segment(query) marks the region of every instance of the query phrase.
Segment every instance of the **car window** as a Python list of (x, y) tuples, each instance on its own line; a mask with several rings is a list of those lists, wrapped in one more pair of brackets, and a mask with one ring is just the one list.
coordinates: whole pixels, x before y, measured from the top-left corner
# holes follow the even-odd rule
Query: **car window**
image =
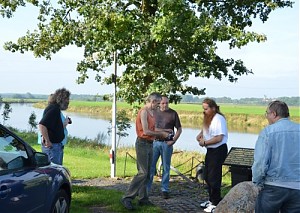
[(0, 130), (0, 172), (1, 170), (14, 169), (19, 169), (25, 166), (26, 165), (26, 161), (28, 158), (28, 156), (24, 145), (19, 141), (11, 135), (3, 130)]

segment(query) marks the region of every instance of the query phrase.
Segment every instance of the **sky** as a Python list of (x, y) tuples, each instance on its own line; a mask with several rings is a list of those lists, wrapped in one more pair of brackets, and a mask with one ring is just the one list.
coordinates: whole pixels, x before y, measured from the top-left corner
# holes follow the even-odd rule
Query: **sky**
[[(205, 97), (229, 97), (234, 99), (255, 97), (256, 98), (273, 98), (285, 96), (290, 97), (295, 96), (299, 96), (299, 7), (299, 1), (295, 1), (294, 7), (290, 8), (278, 9), (272, 12), (267, 22), (263, 23), (260, 20), (254, 21), (253, 26), (248, 30), (267, 35), (267, 41), (262, 43), (250, 43), (246, 46), (240, 49), (228, 50), (227, 45), (220, 45), (218, 51), (218, 55), (228, 58), (241, 59), (248, 68), (252, 70), (254, 74), (239, 77), (238, 83), (231, 83), (226, 80), (221, 81), (214, 79), (193, 78), (187, 83), (198, 88), (206, 88), (206, 93)], [(31, 52), (23, 54), (17, 53), (12, 53), (3, 49), (4, 42), (11, 41), (16, 41), (18, 37), (25, 35), (28, 30), (33, 31), (36, 27), (36, 16), (37, 12), (31, 7), (18, 9), (13, 18), (9, 19), (0, 17), (0, 27), (1, 31), (0, 38), (0, 93), (17, 93), (48, 94), (52, 93), (57, 89), (63, 87), (67, 88), (73, 94), (81, 94), (98, 95), (113, 93), (113, 86), (102, 85), (94, 80), (93, 72), (89, 72), (90, 78), (83, 84), (77, 84), (76, 80), (79, 74), (76, 70), (77, 63), (83, 58), (83, 50), (74, 46), (66, 47), (53, 56), (51, 61), (41, 58), (35, 58)]]

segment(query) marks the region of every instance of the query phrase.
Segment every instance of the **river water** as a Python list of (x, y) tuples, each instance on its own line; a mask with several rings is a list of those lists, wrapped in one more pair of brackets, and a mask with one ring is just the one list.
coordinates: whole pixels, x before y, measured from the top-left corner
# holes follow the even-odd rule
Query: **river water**
[[(105, 120), (100, 116), (83, 113), (63, 112), (72, 118), (72, 124), (68, 125), (68, 129), (69, 135), (81, 138), (95, 139), (99, 133), (102, 135), (106, 136), (105, 143), (110, 146), (111, 140), (107, 133), (110, 126), (109, 120)], [(36, 121), (38, 122), (42, 117), (43, 109), (34, 108), (31, 104), (11, 104), (12, 111), (9, 115), (10, 118), (5, 122), (5, 124), (21, 130), (30, 130), (30, 125), (28, 124), (29, 118), (32, 112), (36, 112), (35, 113), (37, 117)], [(202, 153), (206, 153), (206, 149), (199, 146), (195, 139), (196, 135), (200, 132), (197, 128), (187, 128), (183, 127), (183, 131), (180, 138), (174, 145), (174, 149), (179, 150), (194, 151), (198, 151)], [(253, 134), (240, 132), (231, 132), (229, 128), (229, 133), (228, 148), (235, 147), (254, 148), (257, 137), (257, 134)], [(127, 137), (121, 139), (117, 147), (129, 147), (134, 146), (135, 141), (136, 137), (135, 128), (135, 124), (131, 123), (132, 127), (126, 132), (129, 134)], [(3, 110), (3, 104), (0, 109), (1, 114)], [(1, 116), (1, 122), (3, 121)]]

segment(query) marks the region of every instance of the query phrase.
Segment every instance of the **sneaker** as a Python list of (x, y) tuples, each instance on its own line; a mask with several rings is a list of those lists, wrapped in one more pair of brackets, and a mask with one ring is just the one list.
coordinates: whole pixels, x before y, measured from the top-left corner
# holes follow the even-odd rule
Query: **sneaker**
[(206, 201), (200, 204), (201, 209), (202, 208), (206, 208), (210, 205), (212, 205), (212, 204), (209, 200), (207, 201)]
[(129, 210), (133, 210), (134, 208), (130, 200), (122, 198), (120, 201), (123, 206), (127, 209)]
[(147, 200), (139, 200), (138, 203), (140, 206), (154, 206), (154, 205), (151, 201)]
[(203, 210), (206, 212), (213, 213), (216, 207), (217, 206), (211, 204), (207, 206), (208, 207)]
[(168, 199), (169, 197), (169, 193), (167, 191), (163, 191), (162, 193), (162, 197), (165, 199)]

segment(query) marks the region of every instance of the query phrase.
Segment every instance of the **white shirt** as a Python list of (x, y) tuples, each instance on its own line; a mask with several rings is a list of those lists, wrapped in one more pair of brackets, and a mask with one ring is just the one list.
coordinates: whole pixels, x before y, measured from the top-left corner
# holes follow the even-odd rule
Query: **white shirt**
[(228, 137), (228, 133), (227, 126), (225, 118), (221, 115), (217, 113), (213, 118), (208, 130), (208, 133), (204, 128), (203, 131), (203, 135), (205, 140), (208, 140), (214, 137), (219, 135), (223, 135), (223, 138), (221, 142), (214, 144), (208, 145), (205, 147), (210, 148), (216, 148), (226, 143), (227, 143)]

